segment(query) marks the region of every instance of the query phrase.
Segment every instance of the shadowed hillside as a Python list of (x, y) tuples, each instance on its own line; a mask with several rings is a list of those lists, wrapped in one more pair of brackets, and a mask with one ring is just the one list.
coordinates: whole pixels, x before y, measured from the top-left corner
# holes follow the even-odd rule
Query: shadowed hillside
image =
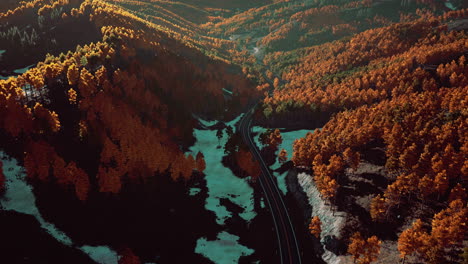
[[(8, 199), (0, 199), (0, 218), (14, 224), (15, 219), (33, 231), (30, 249), (52, 230), (63, 230), (65, 244), (51, 239), (24, 255), (42, 261), (41, 249), (62, 249), (67, 256), (57, 255), (51, 262), (65, 261), (69, 255), (91, 263), (94, 256), (82, 248), (88, 245), (106, 245), (115, 252), (114, 264), (147, 262), (168, 263), (206, 263), (206, 259), (239, 263), (280, 257), (284, 243), (275, 244), (283, 235), (274, 221), (278, 215), (292, 217), (292, 234), (300, 232), (298, 251), (304, 260), (319, 259), (335, 263), (461, 263), (466, 262), (468, 151), (468, 5), (466, 1), (408, 0), (213, 1), (209, 0), (39, 0), (23, 1), (5, 0), (0, 3), (0, 146), (0, 195), (12, 195), (13, 186), (22, 190), (33, 210), (12, 212)], [(267, 196), (284, 203), (282, 209), (272, 208)], [(252, 155), (256, 141), (262, 149)], [(266, 191), (262, 179), (271, 180)], [(7, 233), (10, 240), (19, 228)], [(214, 250), (231, 245), (226, 252)], [(14, 242), (15, 253), (20, 243)]]

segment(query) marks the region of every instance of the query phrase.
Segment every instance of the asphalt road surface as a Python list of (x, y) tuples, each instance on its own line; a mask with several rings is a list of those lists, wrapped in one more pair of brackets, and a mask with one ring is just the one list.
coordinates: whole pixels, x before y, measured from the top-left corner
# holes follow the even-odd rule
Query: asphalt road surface
[(249, 147), (256, 160), (260, 163), (262, 173), (259, 177), (259, 180), (272, 216), (277, 236), (280, 259), (280, 263), (297, 264), (301, 264), (301, 256), (299, 247), (289, 214), (273, 176), (268, 167), (261, 156), (259, 151), (252, 138), (250, 133), (251, 129), (252, 116), (256, 106), (255, 105), (249, 109), (242, 118), (237, 128), (241, 134), (244, 141)]

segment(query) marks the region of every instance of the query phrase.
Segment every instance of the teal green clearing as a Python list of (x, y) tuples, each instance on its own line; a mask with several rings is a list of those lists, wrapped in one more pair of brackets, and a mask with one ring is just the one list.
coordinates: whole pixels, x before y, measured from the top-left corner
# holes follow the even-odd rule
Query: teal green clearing
[[(2, 210), (13, 211), (29, 215), (34, 216), (44, 230), (62, 244), (72, 247), (74, 246), (71, 238), (61, 231), (53, 224), (45, 221), (37, 208), (34, 194), (31, 187), (26, 181), (26, 172), (24, 168), (18, 165), (17, 161), (0, 150), (0, 158), (3, 164), (3, 172), (6, 179), (5, 192), (4, 196), (0, 199), (0, 205)], [(79, 249), (86, 253), (99, 264), (118, 264), (118, 255), (108, 247), (104, 246), (84, 246)]]
[(119, 257), (116, 253), (105, 246), (94, 246), (96, 247), (88, 246), (84, 246), (80, 248), (83, 252), (84, 252), (89, 255), (89, 257), (98, 263), (103, 264), (113, 264), (118, 263)]
[[(254, 209), (254, 202), (253, 189), (249, 184), (247, 179), (242, 179), (235, 176), (229, 168), (224, 167), (221, 162), (224, 155), (224, 151), (222, 147), (218, 149), (218, 140), (215, 130), (203, 130), (195, 129), (194, 135), (197, 140), (194, 146), (190, 148), (191, 154), (195, 155), (200, 151), (205, 155), (206, 168), (204, 172), (208, 190), (208, 197), (205, 204), (206, 209), (215, 213), (216, 217), (216, 221), (219, 225), (223, 225), (228, 218), (232, 217), (232, 213), (228, 211), (226, 207), (220, 204), (220, 199), (228, 199), (233, 203), (243, 208), (243, 211), (238, 215), (243, 219), (247, 221), (251, 220), (257, 215)], [(227, 139), (226, 131), (224, 131), (221, 141), (221, 147), (226, 143)], [(237, 118), (233, 122), (239, 119), (241, 118)]]
[(253, 250), (238, 244), (239, 237), (228, 233), (223, 231), (224, 232), (218, 233), (217, 240), (211, 241), (207, 241), (207, 239), (203, 237), (197, 241), (195, 252), (200, 254), (204, 256), (212, 261), (217, 264), (234, 264), (239, 263), (240, 256), (246, 256), (250, 255), (255, 251)]
[(189, 189), (189, 194), (190, 196), (194, 196), (198, 194), (201, 190), (202, 189), (194, 187)]
[[(206, 168), (204, 172), (207, 188), (207, 197), (205, 203), (205, 209), (214, 212), (216, 217), (216, 221), (218, 225), (224, 225), (226, 220), (232, 217), (232, 213), (225, 206), (221, 205), (221, 199), (227, 199), (244, 210), (238, 215), (245, 221), (251, 221), (257, 214), (254, 210), (254, 190), (248, 183), (249, 177), (243, 179), (234, 175), (230, 169), (223, 166), (222, 159), (224, 155), (224, 151), (223, 147), (228, 140), (226, 130), (223, 130), (223, 136), (220, 141), (216, 136), (216, 130), (205, 130), (195, 129), (194, 134), (196, 141), (195, 145), (189, 149), (192, 155), (196, 155), (200, 150), (204, 155), (206, 164)], [(217, 235), (217, 240), (209, 241), (204, 237), (199, 238), (196, 245), (195, 252), (202, 255), (217, 264), (232, 263), (238, 263), (240, 257), (252, 254), (254, 250), (248, 248), (238, 243), (239, 237), (223, 231)], [(189, 191), (189, 195), (196, 195), (201, 190), (196, 187), (192, 187)], [(233, 127), (241, 119), (242, 115), (225, 125)], [(206, 121), (200, 120), (201, 125), (215, 125), (215, 121)]]
[[(314, 132), (310, 130), (297, 130), (295, 131), (281, 132), (282, 137), (284, 141), (278, 146), (278, 150), (277, 155), (280, 150), (284, 148), (287, 152), (289, 161), (292, 157), (294, 141), (299, 138), (305, 137), (308, 132)], [(285, 196), (287, 193), (287, 188), (286, 179), (287, 171), (280, 174), (280, 173), (274, 171), (275, 170), (282, 167), (277, 158), (275, 162), (270, 168), (273, 170), (273, 175), (277, 178), (278, 187)], [(254, 136), (254, 141), (259, 149), (262, 147), (262, 146), (259, 140), (259, 134), (264, 132), (268, 129), (258, 126), (252, 127), (252, 132), (257, 133), (255, 137)]]

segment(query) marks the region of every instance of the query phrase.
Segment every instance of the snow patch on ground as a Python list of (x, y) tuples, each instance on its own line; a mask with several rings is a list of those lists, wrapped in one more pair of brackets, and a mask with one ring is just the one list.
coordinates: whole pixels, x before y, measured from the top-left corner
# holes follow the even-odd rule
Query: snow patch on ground
[[(197, 119), (202, 126), (206, 127), (210, 127), (215, 125), (220, 121), (218, 120), (209, 120), (211, 121), (205, 120), (195, 115), (192, 116)], [(228, 122), (225, 122), (225, 125), (230, 126), (233, 128), (236, 123), (239, 122), (242, 117), (243, 117), (244, 113), (243, 113), (239, 115), (239, 116), (232, 120)]]
[(453, 3), (449, 2), (446, 2), (444, 3), (446, 7), (452, 10), (457, 10), (457, 7), (454, 6)]
[(267, 130), (268, 129), (258, 126), (253, 126), (250, 131), (256, 135), (253, 138), (254, 142), (256, 145), (258, 149), (262, 149), (260, 148), (264, 145), (262, 145), (259, 140), (259, 135)]
[[(6, 179), (4, 196), (0, 200), (0, 205), (3, 210), (10, 211), (14, 211), (34, 216), (40, 224), (42, 228), (58, 241), (67, 246), (73, 246), (72, 240), (63, 232), (57, 229), (57, 227), (51, 223), (46, 222), (41, 215), (36, 205), (35, 198), (32, 188), (26, 181), (26, 172), (24, 168), (18, 165), (17, 161), (0, 150), (0, 158), (3, 164), (3, 172)], [(107, 247), (103, 246), (94, 247), (88, 246), (84, 246), (79, 249), (86, 253), (94, 260), (101, 264), (118, 264), (118, 257), (116, 253)]]
[[(252, 220), (256, 215), (254, 208), (254, 202), (253, 189), (249, 184), (247, 179), (242, 179), (234, 175), (230, 169), (223, 166), (222, 161), (224, 154), (224, 148), (218, 148), (218, 140), (215, 130), (203, 130), (195, 129), (194, 135), (197, 140), (194, 146), (190, 148), (191, 154), (194, 155), (200, 151), (204, 154), (206, 164), (206, 168), (204, 172), (208, 190), (208, 197), (205, 206), (206, 210), (213, 211), (216, 215), (216, 220), (219, 225), (223, 225), (228, 218), (232, 217), (232, 213), (225, 207), (220, 204), (220, 200), (224, 198), (243, 208), (243, 212), (238, 215), (246, 221)], [(225, 131), (221, 140), (222, 147), (228, 139)]]
[[(223, 130), (223, 136), (220, 141), (216, 136), (217, 130), (208, 130), (194, 129), (194, 136), (197, 142), (189, 149), (192, 156), (200, 151), (204, 154), (204, 158), (206, 163), (205, 176), (208, 197), (205, 202), (205, 209), (215, 213), (217, 224), (224, 225), (226, 220), (232, 217), (232, 213), (225, 206), (221, 205), (221, 199), (227, 199), (231, 202), (241, 207), (243, 210), (239, 215), (244, 221), (251, 221), (257, 214), (254, 209), (254, 190), (249, 184), (249, 177), (244, 178), (240, 178), (234, 175), (231, 170), (222, 164), (222, 158), (224, 155), (224, 149), (220, 146), (224, 146), (228, 139), (226, 129)], [(250, 255), (255, 251), (244, 246), (239, 243), (239, 237), (224, 231), (218, 234), (217, 240), (209, 241), (204, 237), (199, 238), (196, 245), (195, 252), (202, 255), (215, 263), (225, 264), (238, 263), (240, 257)], [(243, 114), (233, 120), (224, 124), (233, 128), (236, 124), (242, 118)], [(208, 127), (217, 123), (219, 121), (206, 121), (199, 119), (202, 125)], [(189, 190), (189, 195), (196, 195), (201, 189), (194, 187)]]
[(194, 196), (198, 194), (201, 190), (200, 188), (194, 187), (189, 189), (189, 194), (190, 196)]
[(119, 257), (116, 252), (112, 251), (112, 250), (105, 246), (84, 246), (80, 248), (83, 252), (89, 255), (91, 259), (101, 264), (114, 264), (118, 263)]
[(199, 118), (197, 118), (201, 125), (206, 126), (204, 127), (209, 127), (214, 125), (219, 121), (215, 120), (209, 121)]
[[(296, 131), (281, 132), (282, 137), (283, 139), (282, 143), (278, 146), (278, 150), (285, 149), (288, 154), (288, 159), (292, 159), (293, 147), (294, 141), (299, 138), (305, 137), (305, 135), (311, 130), (298, 130)], [(279, 188), (285, 196), (287, 194), (287, 190), (286, 177), (288, 173), (287, 171), (280, 174), (280, 173), (274, 171), (274, 175), (278, 180)], [(277, 158), (276, 161), (271, 167), (272, 171), (282, 167), (280, 163)]]
[(198, 239), (196, 247), (195, 252), (201, 254), (215, 263), (220, 264), (234, 264), (239, 263), (240, 256), (247, 256), (252, 254), (254, 250), (238, 244), (239, 237), (228, 233), (224, 231), (218, 234), (217, 240), (212, 241), (208, 241), (205, 237)]
[(228, 125), (232, 126), (234, 129), (234, 125), (240, 121), (241, 119), (245, 114), (246, 113), (243, 113), (241, 114), (237, 117), (229, 122), (224, 123), (227, 125)]
[(14, 211), (34, 216), (40, 224), (43, 229), (44, 229), (58, 241), (66, 245), (71, 246), (72, 242), (70, 238), (52, 224), (45, 221), (41, 215), (35, 203), (35, 197), (32, 191), (32, 187), (26, 183), (26, 174), (24, 168), (18, 165), (16, 160), (8, 158), (6, 154), (0, 151), (0, 156), (3, 163), (3, 171), (6, 178), (6, 190), (4, 196), (0, 201), (0, 204), (3, 209), (7, 211)]
[(14, 70), (14, 73), (18, 74), (22, 74), (26, 72), (31, 68), (36, 65), (33, 64), (28, 66), (27, 66), (23, 68)]
[[(284, 149), (287, 151), (289, 160), (292, 156), (293, 148), (293, 144), (296, 139), (304, 137), (309, 132), (313, 132), (310, 130), (298, 130), (294, 131), (281, 132), (283, 141), (278, 147), (278, 151)], [(286, 180), (287, 172), (279, 173), (274, 171), (281, 167), (282, 163), (281, 165), (277, 158), (275, 162), (271, 167), (273, 174), (277, 179), (278, 187), (285, 196), (287, 193), (287, 187)], [(268, 129), (258, 126), (252, 128), (252, 133), (257, 133), (255, 137), (254, 136), (254, 141), (259, 149), (263, 146), (262, 145), (259, 140), (259, 135)]]
[[(340, 238), (340, 232), (345, 224), (346, 214), (342, 212), (335, 212), (333, 215), (333, 210), (329, 205), (325, 204), (325, 200), (321, 199), (320, 194), (313, 181), (312, 176), (305, 173), (299, 173), (297, 176), (299, 183), (308, 197), (308, 201), (312, 208), (312, 213), (311, 217), (317, 216), (321, 219), (322, 225), (321, 242), (323, 243), (325, 237), (330, 236)], [(323, 260), (330, 264), (344, 264), (349, 262), (349, 259), (343, 256), (338, 256), (324, 248), (325, 252), (322, 256)]]
[[(28, 71), (28, 70), (34, 66), (34, 64), (32, 65), (30, 65), (24, 68), (14, 70), (13, 72), (19, 75), (20, 74), (22, 74)], [(0, 75), (0, 80), (6, 80), (10, 78), (10, 77), (14, 77), (17, 75), (4, 76)], [(0, 50), (0, 58), (1, 58), (3, 53), (7, 51), (3, 50)]]
[(278, 149), (280, 150), (284, 148), (287, 152), (288, 153), (288, 157), (291, 158), (292, 157), (294, 140), (305, 137), (309, 132), (313, 132), (313, 130), (295, 130), (297, 131), (293, 131), (281, 132), (281, 133), (283, 140), (283, 142), (279, 145)]

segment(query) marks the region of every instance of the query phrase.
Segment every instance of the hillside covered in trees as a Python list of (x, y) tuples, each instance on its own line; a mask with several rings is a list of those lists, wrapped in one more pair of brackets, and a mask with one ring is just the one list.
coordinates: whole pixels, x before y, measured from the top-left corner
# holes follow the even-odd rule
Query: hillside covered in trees
[[(464, 1), (411, 0), (255, 1), (165, 0), (9, 0), (0, 2), (0, 222), (0, 231), (4, 222), (14, 226), (0, 242), (10, 263), (24, 263), (29, 258), (35, 263), (211, 263), (279, 263), (283, 248), (275, 216), (279, 214), (266, 192), (265, 177), (270, 177), (288, 216), (302, 263), (466, 263), (468, 259), (468, 205), (468, 3)], [(14, 231), (31, 230), (31, 244), (23, 251)], [(14, 196), (33, 204), (34, 210), (14, 203)], [(40, 251), (53, 250), (59, 253), (49, 258)], [(19, 183), (26, 194), (13, 195)], [(234, 184), (223, 181), (228, 174)], [(285, 193), (278, 192), (283, 180)]]

